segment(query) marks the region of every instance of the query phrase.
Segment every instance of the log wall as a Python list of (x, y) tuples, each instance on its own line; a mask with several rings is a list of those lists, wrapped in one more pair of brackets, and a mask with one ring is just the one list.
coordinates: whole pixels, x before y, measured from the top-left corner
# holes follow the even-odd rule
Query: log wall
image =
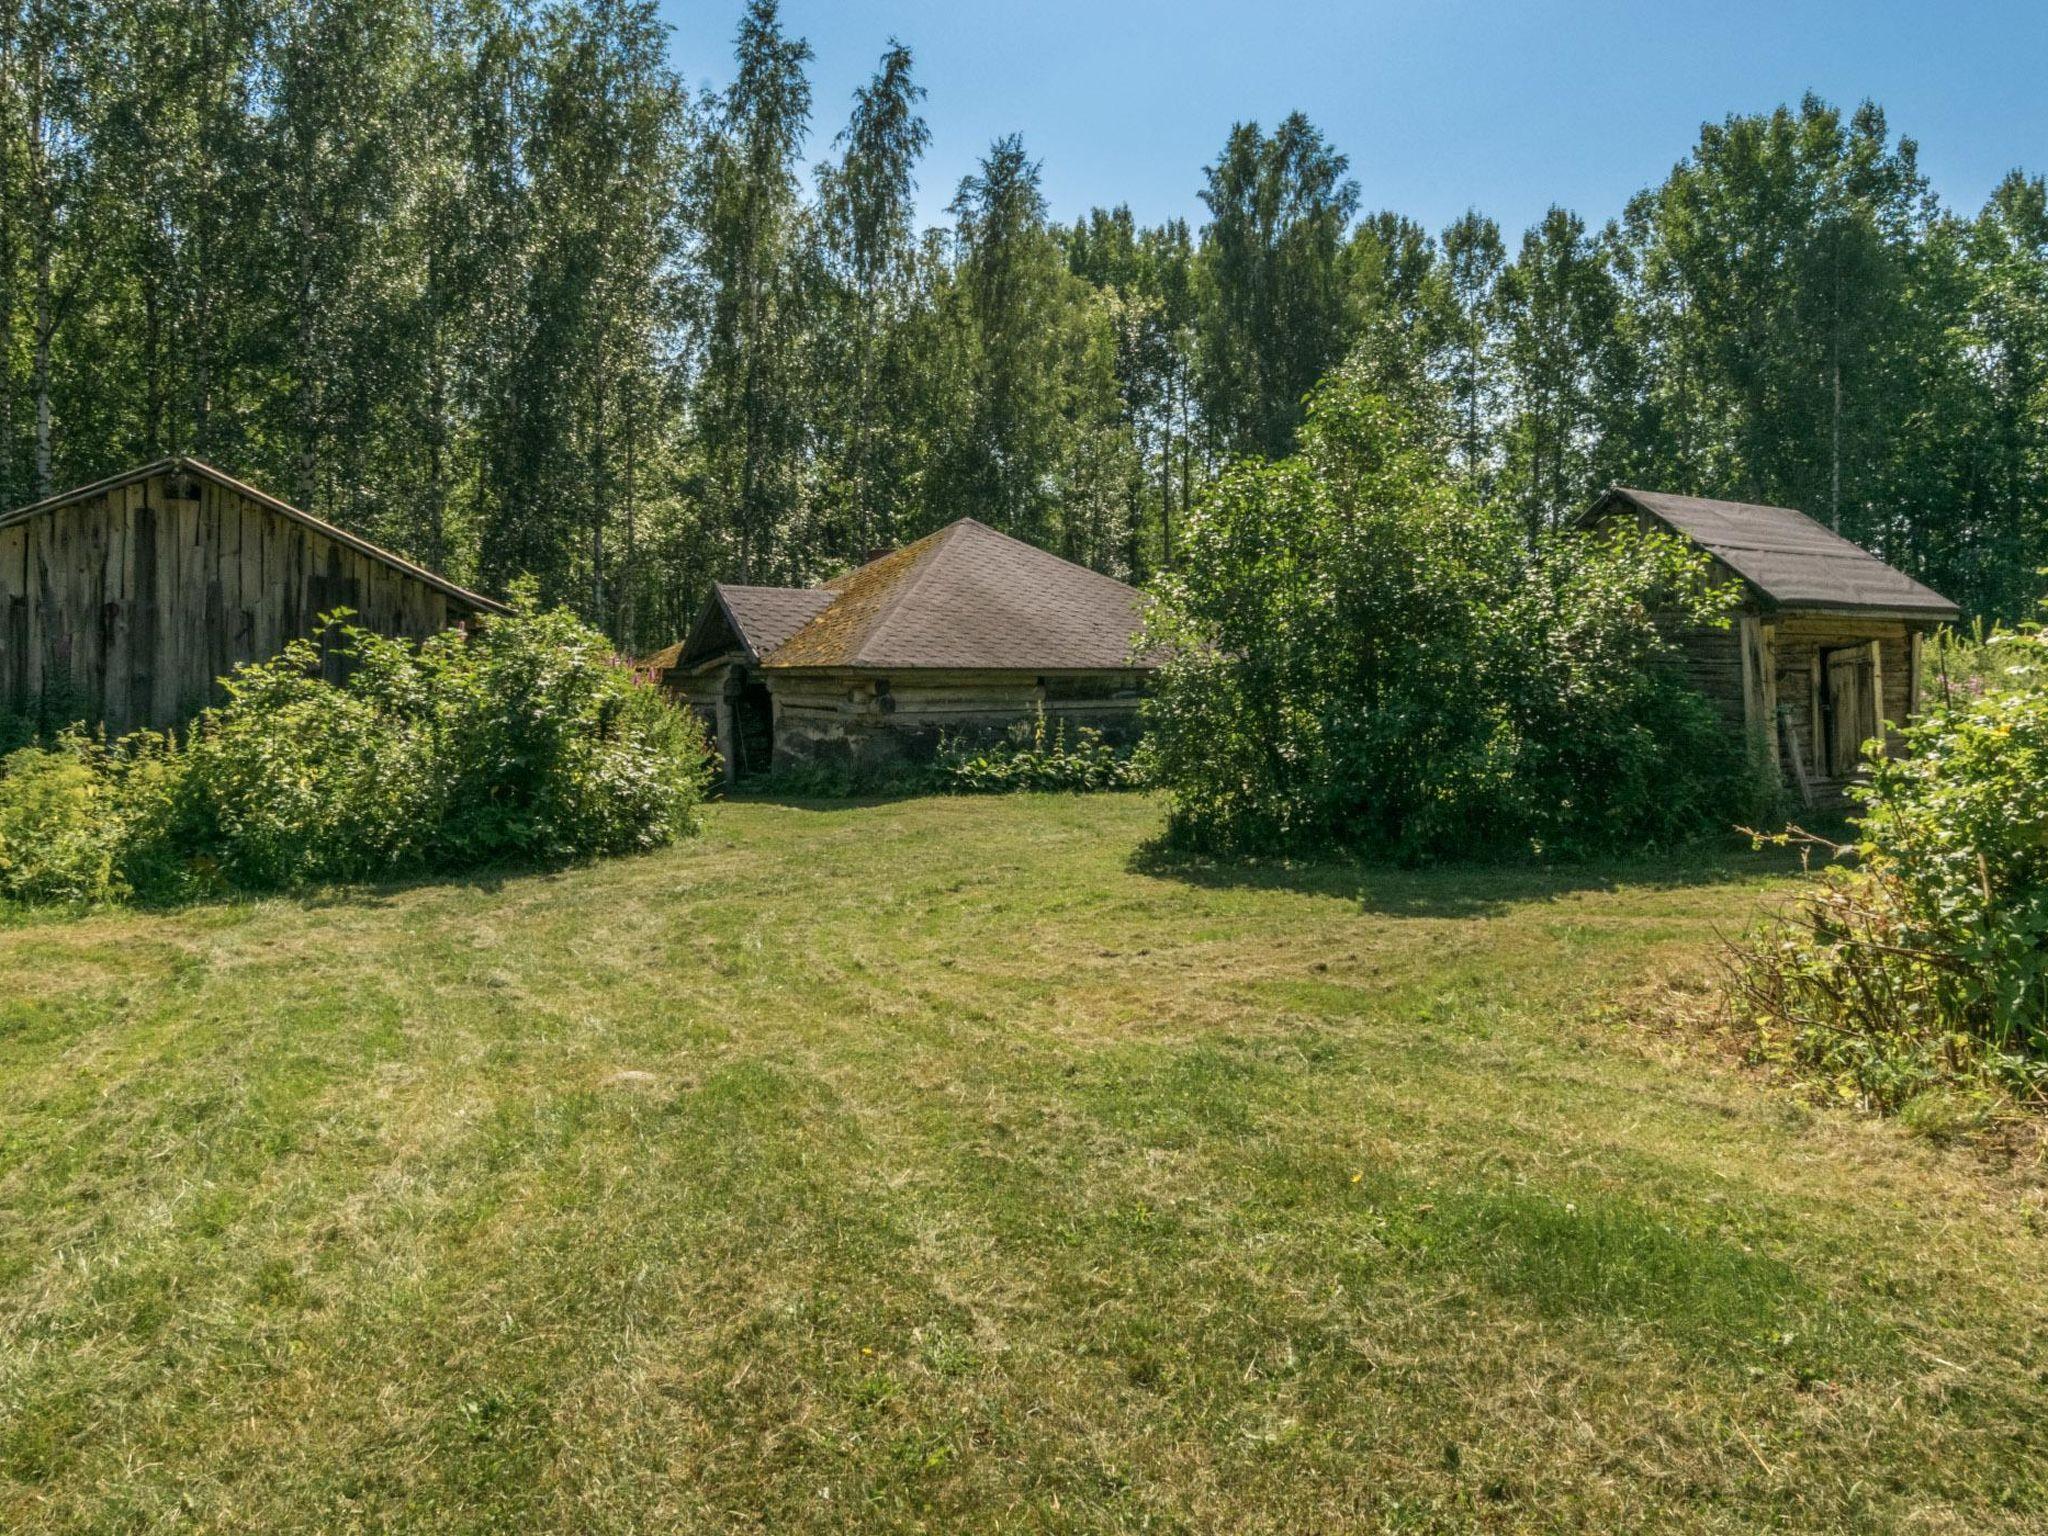
[(890, 763), (929, 761), (943, 739), (992, 740), (1028, 728), (1041, 708), (1050, 727), (1061, 721), (1098, 730), (1113, 744), (1130, 745), (1140, 733), (1144, 673), (1136, 671), (1058, 674), (908, 672), (881, 676), (820, 676), (766, 671), (774, 702), (776, 767), (816, 762), (871, 767)]
[(757, 670), (732, 662), (668, 675), (666, 687), (698, 711), (715, 735), (728, 765), (732, 764), (736, 709), (742, 688), (751, 681), (766, 682), (772, 699), (775, 768), (811, 765), (867, 768), (930, 760), (943, 738), (985, 742), (1027, 729), (1042, 709), (1049, 726), (1064, 722), (1097, 730), (1114, 745), (1130, 745), (1139, 737), (1146, 672), (1138, 669), (1072, 673), (908, 671), (893, 673)]

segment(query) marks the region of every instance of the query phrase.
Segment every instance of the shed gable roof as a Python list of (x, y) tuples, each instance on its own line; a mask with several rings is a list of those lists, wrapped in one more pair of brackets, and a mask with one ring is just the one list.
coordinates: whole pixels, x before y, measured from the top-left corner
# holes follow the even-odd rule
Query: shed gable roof
[(172, 455), (0, 514), (0, 530), (47, 512), (114, 491), (161, 474), (178, 473), (207, 479), (269, 510), (420, 581), (478, 612), (508, 613), (506, 605), (463, 588), (444, 577), (243, 482), (196, 458)]
[(1584, 526), (1621, 502), (1640, 510), (1718, 558), (1776, 606), (1939, 620), (1958, 618), (1960, 610), (1946, 598), (1796, 509), (1615, 487), (1580, 520)]
[(1131, 656), (1143, 619), (1143, 594), (1123, 583), (966, 518), (836, 579), (820, 592), (828, 604), (762, 659), (767, 668), (938, 669), (1014, 671), (1114, 670), (1146, 665)]
[(836, 593), (824, 589), (767, 587), (715, 584), (713, 593), (725, 611), (734, 632), (751, 659), (757, 661), (775, 650), (834, 603)]

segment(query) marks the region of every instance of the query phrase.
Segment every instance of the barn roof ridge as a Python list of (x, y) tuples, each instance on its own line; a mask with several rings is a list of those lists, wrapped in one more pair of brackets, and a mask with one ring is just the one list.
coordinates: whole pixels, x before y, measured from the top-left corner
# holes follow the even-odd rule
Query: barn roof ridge
[(378, 560), (480, 610), (502, 614), (511, 612), (508, 605), (465, 588), (433, 571), (240, 480), (205, 461), (189, 455), (177, 454), (161, 457), (125, 471), (41, 499), (0, 514), (0, 529), (14, 526), (40, 514), (165, 473), (191, 473), (210, 480), (366, 556)]
[(1961, 611), (1948, 599), (1806, 513), (1794, 508), (1654, 491), (1614, 485), (1578, 519), (1581, 526), (1591, 525), (1617, 499), (1639, 509), (1718, 559), (1765, 598), (1783, 608), (1862, 613), (1922, 619), (1954, 619)]

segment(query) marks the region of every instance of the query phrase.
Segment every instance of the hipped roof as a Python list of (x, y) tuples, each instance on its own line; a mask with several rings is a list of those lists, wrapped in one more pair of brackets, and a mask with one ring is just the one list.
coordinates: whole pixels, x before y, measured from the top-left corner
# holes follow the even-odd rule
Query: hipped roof
[[(767, 669), (1063, 671), (1119, 670), (1150, 665), (1131, 654), (1143, 622), (1143, 594), (1115, 580), (964, 517), (922, 540), (891, 552), (817, 589), (717, 586), (712, 599), (750, 660)], [(706, 655), (708, 610), (678, 659)]]
[(161, 474), (176, 473), (205, 478), (287, 518), (416, 579), (475, 610), (502, 614), (510, 611), (504, 604), (463, 588), (448, 579), (239, 480), (201, 460), (183, 455), (161, 458), (113, 476), (48, 497), (0, 514), (0, 529), (8, 528), (43, 513), (105, 494)]
[(1959, 616), (1957, 605), (1796, 509), (1615, 487), (1581, 519), (1590, 524), (1619, 502), (1635, 507), (1715, 556), (1777, 607), (1848, 612), (1930, 620), (1950, 620)]

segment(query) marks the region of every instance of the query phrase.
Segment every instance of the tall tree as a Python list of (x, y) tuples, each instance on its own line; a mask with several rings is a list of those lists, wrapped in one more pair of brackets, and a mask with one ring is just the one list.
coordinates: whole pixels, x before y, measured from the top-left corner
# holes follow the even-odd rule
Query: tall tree
[(1614, 450), (1606, 431), (1619, 361), (1609, 355), (1626, 344), (1620, 333), (1621, 295), (1601, 252), (1577, 215), (1553, 206), (1540, 224), (1526, 233), (1516, 260), (1500, 277), (1496, 306), (1503, 328), (1501, 385), (1505, 407), (1503, 487), (1532, 535), (1565, 522), (1592, 501)]
[(2016, 171), (2006, 176), (1962, 238), (1974, 281), (1965, 336), (1979, 365), (1983, 392), (1982, 465), (1973, 477), (1971, 504), (1957, 531), (1968, 549), (1959, 572), (1979, 606), (2008, 620), (2030, 616), (2045, 587), (2040, 572), (2048, 563), (2048, 180)]
[(8, 6), (5, 112), (12, 142), (6, 163), (13, 186), (6, 238), (19, 267), (9, 284), (11, 336), (19, 312), (26, 338), (30, 484), (38, 497), (53, 491), (59, 426), (57, 399), (64, 382), (59, 337), (86, 285), (100, 265), (100, 247), (90, 236), (89, 206), (97, 189), (91, 148), (102, 103), (95, 88), (108, 84), (95, 33), (96, 11), (73, 0), (26, 0)]
[(1855, 538), (1882, 533), (1880, 464), (1911, 406), (1911, 361), (1896, 344), (1911, 332), (1906, 300), (1911, 253), (1927, 229), (1932, 209), (1911, 140), (1892, 142), (1882, 112), (1867, 103), (1848, 118), (1811, 96), (1799, 108), (1707, 125), (1691, 155), (1632, 211), (1643, 300), (1657, 310), (1650, 323), (1670, 364), (1666, 385), (1684, 392), (1670, 407), (1689, 416), (1678, 437), (1698, 440), (1701, 476), (1723, 490), (1811, 509)]
[(730, 530), (735, 570), (742, 580), (771, 580), (788, 570), (793, 556), (783, 537), (797, 514), (803, 437), (804, 331), (802, 264), (805, 214), (798, 196), (797, 163), (807, 131), (812, 95), (804, 70), (812, 56), (809, 45), (783, 32), (776, 0), (751, 0), (737, 32), (737, 77), (710, 109), (711, 130), (702, 155), (696, 218), (702, 268), (702, 353), (696, 397), (697, 431), (718, 522)]
[(840, 313), (825, 333), (834, 345), (826, 426), (837, 516), (826, 525), (824, 556), (848, 558), (898, 538), (908, 509), (901, 438), (909, 428), (903, 407), (901, 340), (906, 311), (916, 302), (917, 251), (913, 233), (915, 169), (931, 137), (917, 106), (925, 91), (913, 81), (911, 52), (893, 39), (873, 78), (855, 93), (854, 112), (838, 140), (843, 157), (820, 175), (820, 227)]
[(407, 142), (405, 63), (424, 45), (407, 10), (335, 0), (285, 0), (265, 41), (261, 97), (268, 105), (267, 168), (271, 181), (276, 347), (283, 363), (285, 419), (272, 427), (273, 438), (291, 444), (290, 484), (300, 504), (336, 507), (365, 485), (364, 462), (378, 438), (397, 297), (392, 281), (391, 240), (411, 147)]
[(1106, 314), (1115, 336), (1115, 368), (1125, 431), (1144, 473), (1132, 481), (1125, 521), (1131, 543), (1123, 559), (1134, 578), (1173, 564), (1175, 523), (1184, 520), (1191, 502), (1196, 467), (1191, 393), (1195, 299), (1192, 277), (1192, 248), (1186, 223), (1177, 219), (1157, 228), (1139, 228), (1126, 206), (1094, 210), (1064, 235), (1070, 271), (1113, 299)]
[(1211, 217), (1203, 230), (1200, 266), (1204, 289), (1200, 330), (1200, 389), (1206, 423), (1221, 453), (1284, 456), (1292, 447), (1308, 393), (1348, 348), (1347, 299), (1341, 256), (1345, 232), (1359, 199), (1344, 156), (1332, 149), (1304, 115), (1294, 112), (1268, 138), (1255, 123), (1237, 123), (1216, 162), (1206, 169), (1202, 197)]
[(1447, 367), (1452, 405), (1458, 420), (1458, 457), (1465, 477), (1476, 490), (1485, 491), (1492, 466), (1492, 434), (1495, 411), (1496, 289), (1506, 264), (1505, 248), (1497, 224), (1476, 210), (1469, 210), (1442, 232), (1441, 244), (1448, 312)]
[(1039, 166), (1028, 159), (1019, 137), (998, 139), (973, 173), (963, 179), (949, 210), (955, 218), (956, 270), (952, 293), (961, 323), (958, 333), (970, 356), (971, 395), (951, 479), (964, 504), (1002, 530), (1044, 541), (1053, 522), (1047, 474), (1055, 455), (1060, 406), (1056, 326), (1065, 266), (1046, 224)]
[(536, 79), (535, 128), (525, 157), (530, 196), (523, 330), (503, 448), (487, 472), (495, 514), (486, 529), (486, 569), (534, 572), (549, 596), (577, 599), (586, 612), (616, 631), (631, 618), (621, 610), (620, 546), (638, 533), (628, 519), (638, 504), (647, 454), (646, 421), (663, 383), (650, 337), (665, 302), (662, 278), (674, 255), (676, 167), (669, 155), (683, 94), (667, 70), (663, 35), (652, 0), (588, 0), (549, 16)]

